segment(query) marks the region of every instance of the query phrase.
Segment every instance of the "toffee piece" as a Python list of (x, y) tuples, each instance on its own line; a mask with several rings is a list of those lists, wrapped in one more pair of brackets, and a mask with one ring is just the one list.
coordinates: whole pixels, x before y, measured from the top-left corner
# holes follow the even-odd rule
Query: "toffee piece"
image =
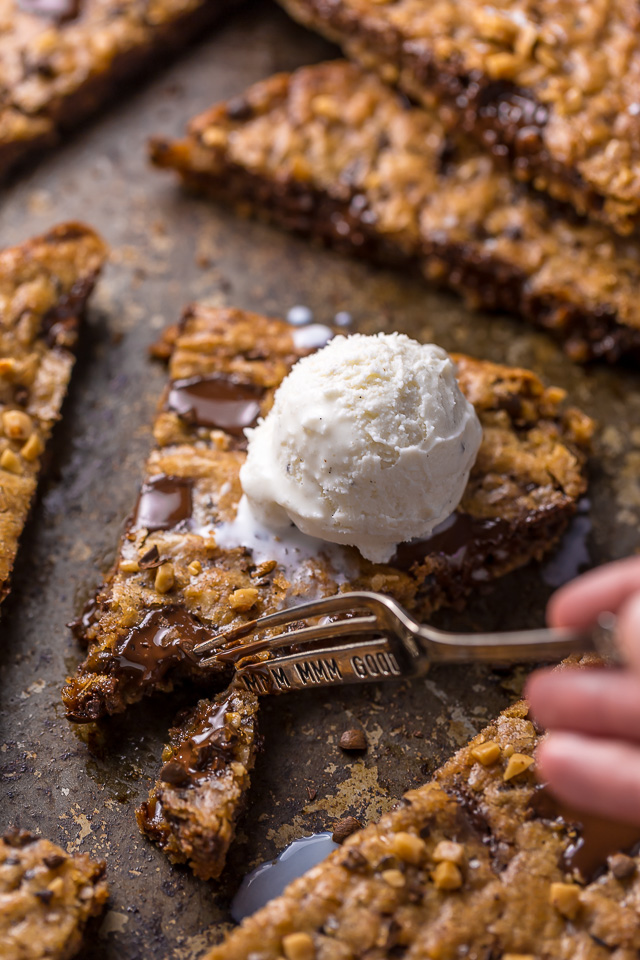
[[(554, 210), (510, 177), (493, 157), (459, 135), (449, 133), (433, 109), (414, 107), (377, 77), (341, 60), (274, 76), (246, 90), (243, 112), (224, 102), (192, 120), (184, 140), (153, 139), (150, 150), (155, 165), (176, 170), (188, 188), (355, 255), (388, 263), (417, 266), (429, 281), (458, 291), (475, 308), (503, 310), (521, 316), (558, 340), (573, 360), (640, 361), (640, 309), (636, 292), (640, 282), (638, 244), (614, 237), (607, 228)], [(377, 4), (375, 10), (381, 17), (399, 4)]]

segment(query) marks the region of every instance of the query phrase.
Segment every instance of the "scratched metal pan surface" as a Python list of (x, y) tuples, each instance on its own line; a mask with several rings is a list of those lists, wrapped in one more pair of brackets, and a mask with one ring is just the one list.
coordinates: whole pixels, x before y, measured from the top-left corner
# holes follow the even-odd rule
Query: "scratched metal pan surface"
[[(52, 465), (22, 545), (12, 593), (0, 623), (0, 827), (13, 823), (42, 832), (67, 848), (106, 858), (112, 887), (111, 906), (83, 960), (132, 960), (140, 957), (191, 960), (218, 937), (229, 920), (228, 903), (244, 873), (297, 837), (326, 828), (349, 813), (365, 821), (378, 816), (406, 789), (423, 781), (433, 769), (520, 691), (524, 673), (464, 667), (438, 668), (425, 680), (265, 699), (264, 750), (255, 772), (249, 804), (223, 880), (213, 885), (196, 881), (187, 870), (175, 868), (137, 833), (133, 812), (157, 772), (160, 747), (175, 711), (194, 697), (189, 690), (141, 704), (105, 727), (102, 750), (92, 757), (63, 718), (58, 693), (66, 671), (73, 670), (79, 654), (65, 627), (111, 562), (123, 520), (133, 504), (150, 440), (149, 426), (165, 372), (148, 361), (145, 350), (188, 300), (203, 299), (281, 315), (296, 303), (309, 305), (320, 322), (330, 321), (339, 309), (353, 313), (355, 330), (397, 330), (497, 360), (526, 365), (566, 390), (602, 424), (592, 468), (591, 513), (580, 518), (564, 561), (566, 570), (579, 559), (596, 564), (640, 548), (640, 379), (622, 371), (576, 369), (546, 338), (509, 319), (470, 315), (455, 298), (427, 291), (420, 280), (346, 260), (262, 225), (242, 221), (181, 193), (168, 178), (147, 168), (144, 143), (151, 133), (179, 134), (188, 117), (269, 74), (334, 55), (331, 47), (290, 23), (274, 5), (249, 6), (166, 71), (11, 186), (0, 203), (1, 244), (16, 243), (62, 219), (83, 218), (101, 230), (114, 254), (94, 299), (63, 424), (56, 432)], [(563, 573), (557, 564), (517, 574), (474, 601), (465, 615), (441, 615), (439, 625), (466, 630), (540, 625), (551, 579)], [(356, 759), (338, 749), (339, 734), (355, 726), (364, 728), (370, 746)]]

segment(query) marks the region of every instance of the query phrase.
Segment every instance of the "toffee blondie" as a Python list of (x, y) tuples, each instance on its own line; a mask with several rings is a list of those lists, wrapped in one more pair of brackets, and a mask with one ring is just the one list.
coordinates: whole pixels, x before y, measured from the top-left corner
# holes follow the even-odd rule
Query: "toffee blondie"
[[(176, 679), (187, 677), (223, 687), (227, 679), (224, 666), (201, 667), (192, 647), (219, 629), (312, 595), (329, 595), (338, 589), (367, 588), (388, 592), (425, 617), (442, 604), (460, 602), (481, 583), (496, 578), (550, 549), (560, 536), (586, 487), (585, 464), (592, 423), (575, 409), (565, 408), (562, 390), (546, 389), (532, 373), (458, 356), (460, 386), (474, 404), (484, 427), (484, 440), (461, 506), (449, 523), (427, 541), (403, 544), (389, 565), (368, 564), (353, 548), (340, 548), (294, 561), (292, 568), (270, 556), (281, 556), (275, 542), (262, 543), (260, 559), (246, 546), (224, 546), (223, 530), (234, 521), (240, 499), (239, 471), (245, 456), (243, 430), (268, 410), (276, 388), (303, 351), (295, 346), (296, 332), (286, 323), (235, 310), (218, 310), (195, 305), (187, 310), (172, 348), (170, 377), (155, 424), (156, 447), (149, 459), (144, 482), (113, 571), (75, 629), (89, 647), (87, 657), (62, 693), (70, 719), (85, 723), (118, 711), (156, 689), (169, 689)], [(156, 786), (138, 812), (139, 827), (176, 861), (188, 861), (199, 877), (219, 876), (248, 783), (255, 750), (257, 700), (251, 693), (231, 689), (211, 701), (203, 701), (173, 729)]]
[[(487, 154), (464, 139), (451, 137), (434, 111), (412, 107), (397, 93), (355, 65), (338, 61), (299, 69), (256, 84), (240, 96), (193, 119), (185, 140), (153, 140), (150, 154), (155, 165), (175, 169), (188, 187), (300, 233), (311, 235), (343, 251), (389, 263), (417, 263), (429, 280), (461, 292), (473, 306), (518, 314), (556, 337), (573, 360), (640, 358), (640, 313), (635, 295), (640, 279), (637, 244), (613, 236), (606, 228), (556, 212), (520, 186)], [(375, 11), (395, 9), (397, 5), (377, 5)]]
[(427, 960), (456, 960), (461, 957), (508, 960), (577, 960), (633, 960), (640, 949), (638, 898), (640, 891), (640, 828), (622, 827), (585, 817), (558, 804), (535, 780), (533, 754), (541, 735), (527, 716), (527, 704), (519, 703), (506, 711), (439, 770), (433, 782), (406, 794), (396, 809), (374, 824), (348, 838), (340, 849), (291, 885), (206, 954), (204, 960)]
[(4, 960), (67, 960), (76, 954), (82, 945), (84, 929), (89, 919), (102, 913), (108, 896), (108, 889), (104, 878), (105, 864), (91, 861), (86, 854), (71, 855), (49, 841), (23, 831), (13, 830), (0, 839), (0, 954)]
[(585, 465), (592, 424), (582, 413), (564, 404), (563, 390), (545, 388), (532, 372), (457, 356), (460, 387), (475, 406), (484, 430), (482, 445), (459, 509), (429, 540), (402, 544), (388, 565), (367, 563), (354, 548), (329, 547), (289, 568), (279, 561), (276, 541), (261, 548), (267, 559), (257, 561), (248, 546), (223, 546), (223, 533), (235, 519), (241, 493), (238, 473), (245, 456), (242, 430), (267, 411), (278, 384), (304, 351), (295, 347), (295, 331), (286, 323), (235, 310), (219, 310), (196, 305), (186, 311), (171, 359), (169, 380), (155, 424), (156, 447), (149, 459), (139, 499), (121, 544), (115, 569), (97, 594), (95, 607), (79, 631), (89, 646), (87, 658), (62, 692), (69, 718), (84, 723), (118, 711), (156, 689), (168, 689), (178, 677), (225, 680), (224, 666), (202, 667), (192, 651), (197, 643), (223, 627), (281, 608), (284, 603), (352, 588), (386, 591), (424, 618), (440, 606), (462, 601), (480, 585), (543, 555), (558, 540), (586, 487)]
[(0, 253), (0, 602), (6, 597), (19, 539), (34, 496), (46, 444), (60, 412), (72, 370), (78, 331), (87, 301), (106, 257), (106, 247), (93, 231), (80, 224), (71, 223), (58, 226), (42, 236)]
[(440, 105), (440, 115), (449, 128), (463, 128), (518, 179), (526, 180), (555, 199), (572, 203), (579, 214), (602, 220), (622, 234), (631, 233), (640, 220), (640, 15), (636, 6), (624, 0), (583, 3), (578, 0), (501, 0), (488, 6), (471, 0), (444, 0), (435, 5), (419, 0), (281, 0), (284, 7), (296, 19), (342, 45), (348, 56), (371, 68), (426, 106)]
[(217, 878), (223, 870), (227, 852), (235, 833), (235, 822), (244, 802), (257, 747), (256, 718), (258, 704), (256, 696), (245, 691), (230, 689), (211, 701), (202, 699), (194, 710), (188, 712), (170, 732), (171, 739), (163, 755), (164, 763), (148, 799), (135, 812), (140, 829), (164, 851), (173, 862), (187, 862), (197, 876), (204, 880)]
[(0, 138), (0, 179), (26, 157), (36, 157), (63, 134), (95, 112), (123, 84), (182, 46), (234, 4), (234, 0), (122, 0), (116, 3), (109, 0), (1, 0), (2, 34), (0, 40), (1, 75)]

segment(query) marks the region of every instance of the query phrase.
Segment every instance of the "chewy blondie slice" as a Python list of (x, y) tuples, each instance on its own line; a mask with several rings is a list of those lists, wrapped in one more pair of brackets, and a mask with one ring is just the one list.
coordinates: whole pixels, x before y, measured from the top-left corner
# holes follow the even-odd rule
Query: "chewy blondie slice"
[(629, 234), (640, 221), (640, 13), (636, 5), (625, 0), (585, 3), (578, 0), (500, 0), (490, 5), (470, 0), (443, 0), (436, 5), (419, 0), (396, 0), (382, 3), (371, 0), (281, 0), (284, 7), (296, 19), (342, 45), (346, 53), (430, 108), (439, 103), (441, 115), (450, 128), (462, 128), (521, 180), (527, 180), (556, 199), (571, 203), (579, 213), (604, 221), (621, 234)]
[(620, 828), (576, 814), (555, 803), (533, 776), (533, 752), (540, 738), (522, 703), (507, 710), (440, 770), (433, 782), (406, 794), (396, 809), (376, 823), (350, 837), (339, 850), (288, 887), (282, 895), (249, 917), (202, 960), (355, 960), (457, 960), (461, 957), (531, 960), (550, 957), (554, 960), (633, 960), (640, 950), (639, 877), (640, 856), (631, 855), (640, 840), (640, 828)]
[(37, 157), (48, 146), (92, 114), (119, 89), (147, 69), (155, 67), (234, 5), (237, 0), (3, 0), (0, 40), (0, 95), (0, 179), (25, 158)]
[(104, 880), (105, 864), (91, 861), (86, 854), (70, 855), (49, 841), (15, 829), (0, 839), (0, 956), (5, 960), (67, 960), (76, 954), (82, 943), (84, 929), (89, 919), (101, 913), (108, 897), (108, 888)]
[[(640, 311), (636, 294), (640, 280), (639, 245), (613, 236), (605, 227), (568, 218), (525, 190), (474, 144), (450, 137), (434, 111), (412, 107), (397, 93), (355, 65), (337, 60), (278, 75), (251, 87), (243, 96), (217, 106), (193, 120), (185, 139), (173, 142), (155, 138), (150, 147), (154, 164), (175, 169), (189, 187), (298, 232), (312, 235), (343, 251), (392, 263), (417, 263), (427, 278), (461, 292), (473, 306), (515, 312), (553, 335), (573, 360), (640, 358)], [(399, 7), (396, 3), (374, 6), (380, 16)]]
[(204, 880), (217, 878), (223, 870), (227, 852), (235, 834), (235, 824), (248, 788), (250, 772), (255, 762), (257, 699), (251, 692), (230, 689), (212, 700), (201, 700), (193, 711), (178, 719), (177, 725), (170, 731), (170, 742), (163, 754), (164, 763), (148, 800), (143, 802), (135, 813), (140, 829), (166, 853), (173, 862), (188, 862), (196, 875)]
[(55, 227), (49, 233), (28, 241), (23, 245), (0, 252), (0, 602), (6, 597), (19, 539), (32, 502), (41, 468), (44, 449), (60, 411), (72, 370), (78, 330), (87, 301), (106, 256), (106, 247), (94, 232), (81, 224), (70, 223)]
[(92, 615), (77, 629), (89, 646), (87, 657), (62, 693), (69, 718), (83, 723), (120, 710), (155, 689), (168, 689), (177, 677), (206, 678), (210, 690), (212, 671), (225, 678), (220, 665), (204, 670), (191, 651), (198, 642), (225, 626), (273, 611), (304, 597), (332, 594), (339, 589), (369, 589), (387, 592), (425, 619), (440, 605), (460, 602), (481, 585), (541, 556), (557, 542), (586, 487), (585, 463), (592, 423), (575, 409), (565, 407), (563, 390), (547, 388), (531, 372), (458, 356), (459, 385), (475, 406), (483, 427), (483, 442), (459, 510), (428, 540), (403, 544), (388, 565), (365, 562), (355, 549), (336, 547), (286, 566), (274, 544), (261, 540), (261, 557), (256, 559), (253, 547), (227, 547), (216, 543), (236, 515), (241, 493), (238, 472), (245, 456), (242, 429), (268, 408), (275, 389), (302, 351), (295, 348), (295, 331), (286, 323), (235, 310), (218, 310), (195, 305), (186, 312), (171, 359), (170, 378), (155, 425), (156, 446), (147, 463), (146, 478), (112, 573), (98, 593)]

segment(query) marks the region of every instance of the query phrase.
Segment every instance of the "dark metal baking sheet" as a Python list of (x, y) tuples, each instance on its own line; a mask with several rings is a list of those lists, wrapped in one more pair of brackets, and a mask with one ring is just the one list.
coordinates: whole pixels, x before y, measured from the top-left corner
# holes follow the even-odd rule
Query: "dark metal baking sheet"
[[(112, 560), (123, 520), (133, 503), (150, 440), (149, 427), (165, 373), (147, 359), (147, 347), (190, 299), (205, 299), (280, 315), (297, 302), (311, 306), (320, 322), (330, 321), (339, 309), (351, 312), (360, 331), (396, 329), (489, 358), (532, 367), (548, 381), (564, 386), (575, 401), (601, 422), (592, 468), (591, 523), (587, 544), (592, 564), (627, 555), (640, 547), (640, 378), (629, 371), (573, 367), (546, 337), (513, 320), (470, 314), (455, 298), (428, 291), (417, 278), (346, 260), (262, 225), (243, 221), (180, 192), (170, 178), (147, 167), (144, 144), (151, 133), (178, 134), (189, 116), (272, 72), (335, 55), (333, 49), (288, 21), (274, 5), (248, 6), (155, 80), (137, 91), (11, 186), (0, 200), (0, 242), (14, 244), (60, 220), (80, 217), (100, 230), (112, 246), (112, 259), (94, 299), (64, 420), (55, 436), (52, 465), (22, 544), (13, 589), (0, 625), (0, 826), (17, 823), (43, 833), (72, 850), (84, 850), (107, 860), (112, 889), (111, 907), (84, 956), (85, 960), (132, 960), (140, 957), (191, 960), (218, 937), (228, 921), (227, 904), (244, 872), (302, 834), (325, 829), (344, 814), (373, 819), (407, 788), (424, 780), (434, 767), (519, 692), (524, 673), (462, 668), (436, 669), (426, 681), (403, 686), (362, 687), (273, 700), (264, 707), (264, 752), (258, 763), (248, 809), (223, 882), (204, 884), (177, 867), (139, 836), (132, 813), (156, 772), (160, 746), (177, 707), (195, 697), (190, 690), (148, 701), (106, 725), (100, 751), (93, 757), (62, 715), (58, 694), (66, 671), (73, 670), (79, 654), (65, 627)], [(475, 598), (465, 615), (443, 614), (440, 622), (472, 628), (539, 625), (550, 589), (535, 566)], [(336, 745), (341, 731), (362, 723), (370, 740), (367, 754), (354, 760)]]

